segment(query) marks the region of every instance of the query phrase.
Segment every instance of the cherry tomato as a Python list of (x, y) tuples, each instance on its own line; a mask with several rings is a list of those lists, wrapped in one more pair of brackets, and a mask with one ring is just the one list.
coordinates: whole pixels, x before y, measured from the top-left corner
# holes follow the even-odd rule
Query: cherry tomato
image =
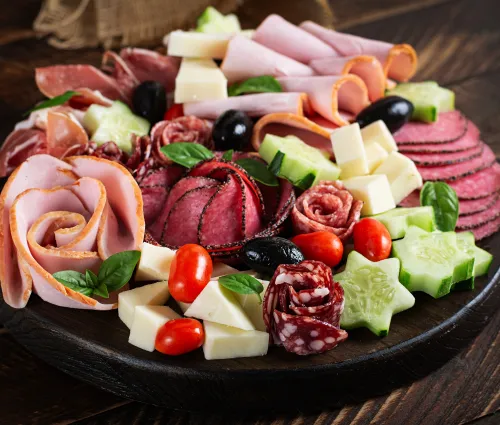
[(368, 218), (364, 218), (354, 225), (353, 237), (354, 235), (354, 249), (371, 261), (379, 261), (388, 258), (391, 252), (392, 242), (389, 232), (383, 224), (376, 219)]
[(181, 104), (174, 104), (165, 112), (164, 119), (165, 120), (173, 120), (180, 117), (184, 116), (183, 105)]
[(175, 300), (187, 303), (192, 303), (209, 282), (213, 270), (213, 266), (211, 258), (207, 251), (202, 246), (194, 244), (187, 244), (178, 249), (171, 264), (168, 285), (170, 293)]
[(169, 321), (160, 328), (156, 336), (155, 345), (156, 350), (164, 354), (171, 355), (181, 355), (197, 349), (203, 344), (204, 338), (204, 330), (202, 324), (197, 320), (189, 318), (182, 318)]
[(334, 267), (340, 263), (343, 255), (343, 245), (340, 239), (335, 234), (325, 231), (321, 231), (312, 233), (297, 235), (290, 240), (299, 247), (307, 260), (315, 260), (323, 262), (330, 267)]

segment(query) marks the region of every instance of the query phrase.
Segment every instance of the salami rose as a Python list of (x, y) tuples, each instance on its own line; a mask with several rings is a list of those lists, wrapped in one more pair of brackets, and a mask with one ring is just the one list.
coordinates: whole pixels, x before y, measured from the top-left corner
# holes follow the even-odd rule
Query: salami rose
[(292, 223), (295, 234), (318, 232), (316, 231), (327, 231), (335, 234), (343, 241), (347, 240), (352, 234), (355, 223), (359, 220), (363, 202), (358, 200), (354, 200), (351, 194), (340, 181), (321, 181), (319, 184), (307, 190), (298, 198), (292, 211)]
[(296, 265), (280, 265), (276, 271), (266, 291), (263, 303), (264, 309), (264, 322), (275, 343), (283, 346), (287, 351), (301, 355), (317, 354), (331, 349), (347, 338), (347, 332), (339, 328), (340, 319), (344, 306), (344, 297), (343, 290), (339, 283), (333, 281), (331, 269), (322, 262), (314, 261), (304, 261)]

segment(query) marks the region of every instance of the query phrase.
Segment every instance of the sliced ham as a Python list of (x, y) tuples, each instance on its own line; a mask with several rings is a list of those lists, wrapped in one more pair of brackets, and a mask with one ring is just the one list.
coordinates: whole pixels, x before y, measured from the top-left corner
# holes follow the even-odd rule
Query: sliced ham
[(87, 133), (83, 127), (74, 117), (71, 113), (66, 113), (51, 111), (49, 111), (47, 117), (47, 140), (48, 152), (49, 154), (58, 158), (63, 158), (68, 155), (68, 152), (73, 152), (86, 145), (89, 141)]
[(271, 75), (275, 77), (290, 76), (311, 76), (315, 73), (310, 67), (272, 50), (264, 46), (241, 35), (236, 35), (229, 43), (225, 58), (221, 66), (223, 72), (230, 83), (241, 81), (252, 77), (256, 77), (266, 75)]
[(8, 175), (28, 158), (33, 155), (41, 153), (47, 153), (47, 140), (45, 132), (37, 129), (28, 128), (26, 129), (17, 129), (10, 133), (0, 148), (0, 177), (4, 177)]

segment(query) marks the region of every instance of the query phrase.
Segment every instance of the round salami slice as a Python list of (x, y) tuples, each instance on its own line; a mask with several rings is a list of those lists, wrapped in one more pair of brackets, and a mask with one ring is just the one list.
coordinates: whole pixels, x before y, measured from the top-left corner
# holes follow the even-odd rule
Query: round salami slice
[(469, 230), (474, 228), (479, 227), (491, 221), (493, 221), (500, 216), (500, 199), (496, 198), (498, 199), (488, 208), (480, 212), (470, 215), (464, 216), (460, 216), (457, 223), (457, 229), (464, 230)]
[(486, 238), (492, 235), (500, 230), (500, 217), (497, 218), (471, 230), (475, 236), (475, 240), (478, 241)]
[(452, 188), (456, 191), (459, 198), (468, 200), (484, 198), (500, 190), (500, 164), (494, 163), (493, 165), (473, 174), (459, 179), (449, 183)]
[(403, 154), (412, 160), (416, 165), (431, 166), (447, 165), (456, 164), (471, 160), (480, 156), (484, 149), (484, 144), (478, 144), (478, 145), (470, 149), (462, 151), (452, 152), (420, 153), (422, 152), (403, 152)]

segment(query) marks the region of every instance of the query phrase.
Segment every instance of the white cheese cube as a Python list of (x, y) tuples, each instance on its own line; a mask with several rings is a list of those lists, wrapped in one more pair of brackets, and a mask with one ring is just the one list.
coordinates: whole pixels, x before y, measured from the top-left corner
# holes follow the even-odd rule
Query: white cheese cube
[(340, 167), (342, 179), (358, 176), (365, 175), (369, 172), (366, 154), (360, 129), (358, 122), (350, 125), (336, 129), (331, 134), (331, 141), (336, 163)]
[(224, 99), (228, 97), (227, 92), (227, 79), (212, 59), (201, 59), (183, 58), (179, 72), (176, 78), (174, 99), (175, 97), (175, 103), (181, 103), (196, 102), (206, 100)]
[(118, 313), (120, 318), (128, 328), (131, 328), (134, 319), (135, 309), (138, 306), (153, 305), (162, 305), (166, 303), (169, 297), (168, 282), (164, 281), (136, 288), (131, 290), (120, 292), (118, 296)]
[(229, 41), (232, 35), (230, 34), (211, 34), (192, 31), (188, 32), (178, 30), (171, 32), (168, 41), (168, 55), (192, 58), (203, 58), (224, 59)]
[(178, 301), (176, 301), (179, 307), (183, 313), (185, 313), (191, 305), (193, 303), (186, 303)]
[(246, 330), (255, 330), (254, 326), (236, 299), (233, 292), (223, 287), (216, 281), (211, 281), (208, 284), (185, 312), (185, 316), (192, 317), (203, 320), (206, 320)]
[(389, 153), (399, 150), (393, 136), (387, 127), (384, 121), (378, 120), (365, 127), (361, 130), (361, 134), (364, 142), (366, 144), (373, 142), (377, 143), (385, 149)]
[(343, 180), (343, 183), (347, 189), (351, 192), (354, 198), (363, 201), (362, 215), (372, 215), (387, 211), (396, 207), (395, 205), (391, 190), (387, 176), (383, 175), (375, 175), (354, 177), (347, 180)]
[(157, 246), (146, 243), (143, 243), (141, 252), (141, 256), (135, 276), (136, 281), (167, 280), (168, 281), (171, 263), (175, 255), (176, 251), (165, 247)]
[[(265, 332), (266, 328), (263, 318), (263, 304), (259, 301), (259, 297), (255, 294), (244, 294), (234, 293), (236, 298), (245, 312), (248, 316), (257, 330)], [(262, 280), (258, 279), (264, 287), (264, 290), (261, 296), (263, 298), (269, 284), (269, 281)]]
[(269, 334), (265, 332), (255, 331), (247, 331), (207, 321), (204, 322), (205, 338), (203, 349), (205, 360), (238, 358), (247, 357), (262, 356), (267, 354), (269, 342)]
[(168, 306), (137, 306), (135, 310), (135, 314), (128, 342), (137, 347), (147, 351), (153, 352), (155, 348), (155, 342), (158, 331), (168, 321), (180, 318), (180, 316)]
[(400, 203), (403, 199), (416, 189), (420, 188), (423, 183), (422, 177), (413, 161), (407, 157), (397, 152), (392, 152), (386, 159), (373, 173), (387, 176), (391, 189), (394, 200), (396, 204)]
[(374, 142), (369, 142), (371, 143), (365, 144), (365, 148), (368, 165), (369, 171), (371, 173), (387, 158), (388, 154), (386, 150), (378, 143)]

